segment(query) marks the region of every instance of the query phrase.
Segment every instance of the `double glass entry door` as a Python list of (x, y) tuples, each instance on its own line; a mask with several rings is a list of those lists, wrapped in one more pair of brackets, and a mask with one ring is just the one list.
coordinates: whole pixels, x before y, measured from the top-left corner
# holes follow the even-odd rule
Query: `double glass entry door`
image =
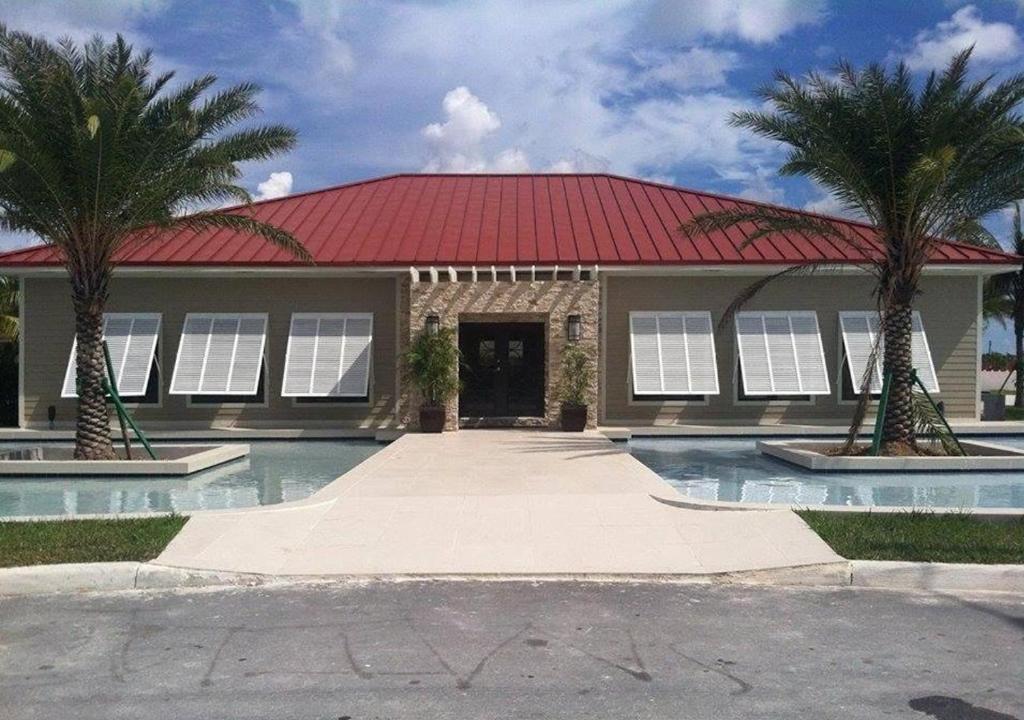
[(462, 385), (459, 401), (459, 417), (540, 417), (544, 415), (545, 336), (543, 323), (461, 323), (459, 329), (459, 343), (462, 359), (460, 378)]

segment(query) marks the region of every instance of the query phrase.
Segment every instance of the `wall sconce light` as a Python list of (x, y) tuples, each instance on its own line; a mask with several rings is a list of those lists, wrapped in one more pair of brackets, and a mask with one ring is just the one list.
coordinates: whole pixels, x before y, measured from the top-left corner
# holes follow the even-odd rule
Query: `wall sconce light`
[(50, 405), (47, 409), (47, 413), (49, 424), (49, 429), (53, 430), (55, 426), (56, 412), (57, 410), (55, 405)]
[(567, 322), (567, 338), (568, 342), (575, 343), (579, 341), (582, 334), (582, 320), (579, 314), (568, 315)]
[(425, 320), (425, 331), (427, 335), (438, 335), (440, 328), (440, 319), (438, 315), (428, 315)]

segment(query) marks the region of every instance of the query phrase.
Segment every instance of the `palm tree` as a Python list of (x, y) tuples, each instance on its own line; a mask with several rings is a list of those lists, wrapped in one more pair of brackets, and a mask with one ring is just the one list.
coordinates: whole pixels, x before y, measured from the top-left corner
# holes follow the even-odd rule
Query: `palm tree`
[[(1019, 408), (1024, 407), (1024, 265), (1017, 271), (996, 276), (989, 279), (984, 289), (984, 307), (986, 316), (1004, 322), (1008, 318), (1012, 318), (1015, 338), (1015, 394), (1014, 406)], [(1016, 203), (1012, 226), (1012, 251), (1019, 255), (1024, 255), (1024, 232), (1022, 228), (1020, 205)]]
[[(1024, 122), (1014, 109), (1024, 98), (1024, 76), (1018, 75), (996, 85), (990, 78), (968, 81), (969, 49), (956, 55), (942, 73), (931, 72), (919, 87), (903, 63), (891, 70), (877, 63), (860, 70), (841, 62), (834, 77), (813, 72), (802, 81), (780, 71), (759, 93), (770, 109), (734, 114), (731, 122), (788, 147), (788, 156), (779, 173), (809, 177), (833, 194), (849, 211), (865, 217), (877, 228), (872, 242), (843, 231), (828, 220), (758, 205), (743, 205), (697, 217), (683, 230), (708, 232), (746, 223), (754, 225), (747, 243), (777, 231), (814, 232), (852, 250), (863, 259), (858, 264), (875, 277), (875, 296), (883, 325), (883, 372), (890, 377), (890, 395), (883, 419), (883, 453), (916, 451), (911, 345), (913, 308), (925, 264), (940, 238), (973, 239), (984, 235), (979, 219), (1024, 197)], [(751, 286), (732, 304), (731, 313), (775, 278), (820, 268), (814, 265), (784, 270)], [(861, 401), (851, 428), (852, 439), (867, 409), (871, 378), (869, 369), (861, 388)]]
[(18, 341), (19, 331), (19, 288), (17, 279), (12, 277), (0, 276), (0, 343), (11, 343)]
[(203, 211), (181, 214), (200, 207), (223, 205), (227, 199), (250, 203), (249, 194), (238, 185), (240, 162), (265, 159), (293, 147), (295, 132), (278, 125), (231, 129), (257, 112), (256, 85), (242, 84), (217, 92), (210, 91), (217, 79), (210, 74), (170, 89), (173, 73), (152, 74), (150, 51), (137, 52), (119, 36), (111, 43), (97, 37), (80, 48), (67, 39), (57, 43), (0, 27), (0, 228), (34, 233), (62, 253), (69, 277), (76, 324), (78, 401), (74, 457), (81, 459), (114, 459), (107, 405), (102, 383), (105, 373), (102, 326), (116, 254), (127, 243), (151, 242), (169, 228), (228, 228), (258, 235), (308, 260), (308, 254), (289, 233), (256, 220), (244, 207), (231, 212)]

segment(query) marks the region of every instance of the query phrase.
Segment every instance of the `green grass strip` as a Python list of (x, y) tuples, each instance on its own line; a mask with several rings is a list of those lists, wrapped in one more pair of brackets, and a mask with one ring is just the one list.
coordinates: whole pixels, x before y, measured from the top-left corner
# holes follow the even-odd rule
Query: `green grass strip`
[(0, 522), (0, 567), (7, 567), (46, 564), (118, 561), (145, 561), (157, 557), (188, 519), (179, 515), (149, 518), (58, 520), (53, 521), (23, 522), (10, 521)]
[(884, 513), (835, 512), (802, 510), (797, 512), (838, 554), (848, 559), (991, 564), (1004, 563), (1024, 563), (1024, 520), (1001, 522), (981, 520), (968, 513), (939, 514), (923, 511)]

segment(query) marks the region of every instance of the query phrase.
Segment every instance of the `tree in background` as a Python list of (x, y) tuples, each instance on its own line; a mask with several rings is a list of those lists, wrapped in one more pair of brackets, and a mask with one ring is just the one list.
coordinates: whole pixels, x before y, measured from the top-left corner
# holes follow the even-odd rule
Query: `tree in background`
[(228, 200), (250, 203), (250, 196), (239, 184), (241, 162), (267, 159), (294, 146), (295, 131), (278, 125), (233, 128), (258, 112), (256, 86), (245, 83), (213, 93), (216, 77), (207, 75), (170, 89), (173, 73), (152, 74), (150, 51), (137, 52), (119, 36), (111, 43), (98, 37), (80, 47), (67, 40), (57, 43), (0, 27), (0, 229), (32, 232), (61, 252), (68, 274), (76, 323), (78, 403), (74, 456), (79, 459), (116, 459), (111, 440), (107, 402), (103, 386), (105, 363), (102, 342), (103, 320), (116, 253), (128, 243), (151, 242), (169, 228), (227, 228), (260, 236), (306, 260), (309, 255), (291, 234), (255, 219), (247, 210), (187, 212), (198, 207), (221, 206)]
[[(1014, 363), (1015, 375), (1015, 407), (1024, 408), (1024, 263), (1021, 268), (1015, 272), (998, 275), (989, 279), (984, 289), (984, 309), (985, 317), (997, 320), (1005, 325), (1007, 320), (1012, 321), (1015, 339)], [(1020, 205), (1016, 203), (1012, 226), (1012, 242), (1011, 251), (1019, 255), (1024, 255), (1024, 233), (1022, 229)]]
[(17, 342), (19, 334), (19, 285), (16, 278), (0, 276), (0, 342)]
[(19, 326), (19, 285), (17, 279), (0, 275), (0, 426), (17, 425), (18, 393), (18, 358)]

